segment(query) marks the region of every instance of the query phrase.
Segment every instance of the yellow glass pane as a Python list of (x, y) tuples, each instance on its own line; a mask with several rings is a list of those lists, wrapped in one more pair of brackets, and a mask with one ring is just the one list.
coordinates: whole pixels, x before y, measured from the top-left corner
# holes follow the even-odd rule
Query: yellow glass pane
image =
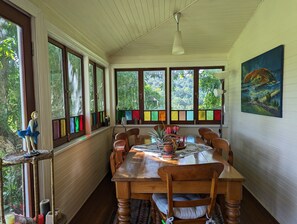
[(67, 136), (66, 135), (66, 126), (65, 119), (61, 119), (63, 120), (60, 120), (61, 124), (61, 137)]
[(149, 111), (145, 111), (144, 114), (144, 121), (150, 121), (151, 119), (151, 112)]
[(206, 120), (206, 115), (205, 111), (199, 111), (199, 115), (198, 113), (199, 120)]
[(178, 121), (178, 111), (171, 111), (171, 120), (174, 121)]

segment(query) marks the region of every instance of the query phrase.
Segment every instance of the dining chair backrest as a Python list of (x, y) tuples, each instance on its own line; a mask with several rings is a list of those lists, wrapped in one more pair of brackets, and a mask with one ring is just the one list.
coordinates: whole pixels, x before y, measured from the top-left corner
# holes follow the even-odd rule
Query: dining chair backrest
[(117, 133), (115, 136), (115, 140), (124, 140), (125, 142), (125, 152), (128, 153), (130, 149), (129, 144), (128, 136), (126, 132), (119, 132), (121, 133)]
[(139, 136), (140, 131), (139, 128), (130, 128), (132, 129), (128, 129), (126, 132), (128, 139), (128, 143), (130, 148), (134, 145), (136, 144), (137, 140), (137, 139)]
[(215, 150), (231, 165), (233, 165), (233, 153), (231, 149), (231, 146), (228, 140), (221, 138), (216, 138), (212, 140), (212, 145)]
[(123, 162), (125, 157), (125, 144), (126, 144), (125, 140), (116, 140), (113, 145), (113, 150), (110, 156), (110, 166), (112, 174), (113, 176), (115, 172), (120, 166)]
[[(172, 166), (164, 166), (158, 169), (158, 173), (162, 181), (166, 182), (167, 189), (168, 209), (168, 214), (160, 213), (163, 220), (165, 220), (170, 217), (174, 217), (173, 208), (186, 207), (207, 206), (207, 211), (206, 213), (208, 217), (211, 217), (215, 207), (217, 192), (217, 186), (218, 178), (225, 166), (221, 163), (209, 163), (207, 164), (184, 165)], [(173, 185), (177, 182), (188, 181), (200, 181), (211, 181), (211, 184), (204, 197), (194, 200), (177, 201), (173, 201)], [(196, 223), (204, 222), (208, 219), (204, 216), (194, 220), (190, 218), (187, 222), (184, 218), (181, 223), (190, 223), (194, 221)], [(178, 220), (174, 219), (174, 223), (179, 223)]]
[(204, 139), (203, 135), (204, 137), (204, 133), (211, 131), (212, 133), (213, 131), (213, 129), (205, 127), (202, 127), (198, 129), (198, 132), (201, 138)]
[(219, 138), (221, 136), (217, 133), (212, 131), (207, 132), (203, 133), (203, 137), (206, 142), (206, 144), (212, 147), (212, 143), (213, 139)]

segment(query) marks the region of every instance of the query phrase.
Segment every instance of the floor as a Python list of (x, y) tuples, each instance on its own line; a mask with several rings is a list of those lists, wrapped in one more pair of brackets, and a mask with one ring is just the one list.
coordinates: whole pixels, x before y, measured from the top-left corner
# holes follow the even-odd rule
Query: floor
[[(76, 215), (71, 221), (70, 224), (85, 224), (89, 223), (96, 224), (107, 224), (112, 222), (116, 209), (115, 187), (113, 182), (111, 182), (111, 174), (108, 174), (93, 193)], [(241, 224), (279, 224), (261, 205), (244, 187), (243, 194), (243, 198), (241, 206)]]

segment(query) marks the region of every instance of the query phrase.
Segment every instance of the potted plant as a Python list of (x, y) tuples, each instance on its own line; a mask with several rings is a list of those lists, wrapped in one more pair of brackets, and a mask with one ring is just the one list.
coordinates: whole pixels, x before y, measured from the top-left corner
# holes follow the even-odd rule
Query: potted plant
[[(172, 142), (170, 136), (167, 134), (166, 134), (165, 130), (158, 127), (158, 129), (156, 130), (154, 129), (149, 132), (149, 134), (155, 141), (159, 149), (162, 150), (164, 149), (164, 145), (169, 145), (165, 147), (168, 149), (172, 146)], [(172, 148), (174, 147), (171, 147)]]

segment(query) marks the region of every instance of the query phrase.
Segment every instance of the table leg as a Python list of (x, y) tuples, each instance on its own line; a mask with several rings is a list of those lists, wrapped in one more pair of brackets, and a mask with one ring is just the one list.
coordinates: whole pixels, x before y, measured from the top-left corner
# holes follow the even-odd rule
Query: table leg
[(117, 212), (118, 218), (118, 223), (121, 224), (130, 224), (130, 183), (128, 182), (116, 182), (116, 194), (118, 202), (118, 214)]
[(128, 223), (130, 224), (130, 200), (128, 199), (118, 199), (118, 223), (121, 224)]
[(227, 200), (227, 198), (225, 202), (226, 210), (226, 214), (227, 218), (226, 222), (229, 224), (236, 224), (240, 223), (240, 200)]

